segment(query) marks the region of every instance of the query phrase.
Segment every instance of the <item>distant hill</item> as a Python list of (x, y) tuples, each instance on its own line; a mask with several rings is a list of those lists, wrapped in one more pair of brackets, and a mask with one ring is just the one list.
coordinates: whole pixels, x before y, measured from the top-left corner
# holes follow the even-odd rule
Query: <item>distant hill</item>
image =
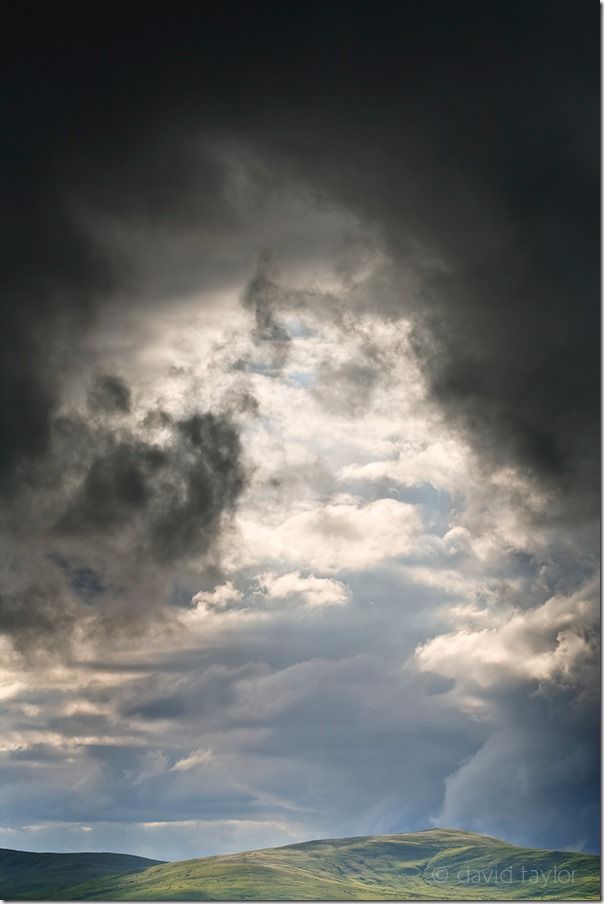
[[(38, 886), (38, 898), (81, 900), (350, 900), (599, 900), (599, 860), (595, 855), (521, 848), (488, 836), (452, 830), (435, 829), (411, 834), (362, 837), (314, 841), (276, 848), (155, 865), (138, 871), (87, 879), (68, 888), (63, 884), (60, 896), (54, 888)], [(29, 895), (9, 893), (0, 888), (1, 897), (22, 899)], [(103, 855), (72, 855), (95, 858)]]
[(110, 876), (124, 875), (163, 863), (159, 861), (127, 854), (103, 853), (39, 853), (0, 849), (0, 898), (7, 900), (21, 900), (62, 899), (66, 891), (75, 885)]

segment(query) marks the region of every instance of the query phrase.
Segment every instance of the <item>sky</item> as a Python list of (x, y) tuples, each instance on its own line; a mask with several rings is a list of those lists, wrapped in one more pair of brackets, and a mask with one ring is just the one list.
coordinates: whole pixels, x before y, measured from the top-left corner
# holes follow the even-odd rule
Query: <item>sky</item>
[(525, 845), (592, 851), (599, 847), (599, 527), (600, 505), (599, 344), (599, 28), (597, 3), (453, 4), (227, 0), (219, 5), (171, 6), (141, 17), (99, 7), (68, 15), (23, 6), (8, 37), (3, 160), (2, 305), (0, 309), (0, 536), (0, 846), (26, 850), (112, 850), (176, 859), (331, 837), (406, 832), (438, 826), (486, 833)]

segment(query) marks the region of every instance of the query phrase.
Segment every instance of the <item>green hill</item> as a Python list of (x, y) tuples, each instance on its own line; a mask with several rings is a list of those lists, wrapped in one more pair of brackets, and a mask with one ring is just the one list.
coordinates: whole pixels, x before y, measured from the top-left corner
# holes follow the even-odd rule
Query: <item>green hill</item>
[(162, 863), (162, 862), (132, 855), (108, 853), (39, 853), (0, 849), (0, 898), (7, 900), (24, 899), (37, 900), (49, 898), (61, 899), (67, 890), (75, 885), (110, 876), (120, 875), (124, 876), (135, 871)]
[[(276, 848), (155, 865), (137, 872), (94, 879), (62, 890), (61, 898), (75, 900), (408, 900), (545, 900), (552, 899), (597, 900), (599, 896), (599, 860), (595, 855), (521, 848), (488, 836), (452, 830), (435, 829), (413, 834), (376, 836), (315, 841)], [(60, 897), (51, 891), (43, 897)], [(3, 897), (26, 897), (4, 893)]]

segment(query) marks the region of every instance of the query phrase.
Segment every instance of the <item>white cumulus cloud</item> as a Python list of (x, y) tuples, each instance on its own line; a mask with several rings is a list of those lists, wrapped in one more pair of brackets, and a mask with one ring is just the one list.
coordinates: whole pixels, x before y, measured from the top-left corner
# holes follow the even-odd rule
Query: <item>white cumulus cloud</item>
[(454, 607), (450, 613), (464, 625), (458, 631), (440, 635), (419, 646), (415, 654), (421, 670), (435, 672), (454, 680), (462, 687), (477, 685), (485, 689), (514, 681), (552, 681), (571, 682), (578, 668), (593, 658), (597, 621), (597, 595), (591, 583), (572, 595), (551, 597), (540, 606), (524, 610), (513, 608), (493, 613), (488, 625), (468, 623), (468, 607)]
[(348, 590), (342, 582), (329, 578), (322, 578), (311, 575), (303, 577), (298, 570), (281, 575), (276, 575), (272, 573), (265, 573), (260, 579), (264, 591), (269, 597), (278, 598), (300, 596), (310, 607), (317, 607), (341, 604), (346, 602), (349, 595)]

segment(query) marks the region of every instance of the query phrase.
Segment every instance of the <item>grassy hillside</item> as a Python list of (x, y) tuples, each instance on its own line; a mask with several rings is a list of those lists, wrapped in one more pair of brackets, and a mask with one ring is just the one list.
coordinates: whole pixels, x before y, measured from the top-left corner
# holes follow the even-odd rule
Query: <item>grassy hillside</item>
[(7, 900), (13, 899), (28, 899), (61, 898), (69, 887), (108, 876), (123, 875), (161, 863), (160, 861), (130, 855), (107, 853), (37, 853), (0, 849), (0, 898)]
[(433, 900), (556, 899), (597, 900), (599, 896), (599, 859), (592, 855), (520, 848), (493, 838), (460, 831), (436, 829), (413, 834), (377, 836), (309, 842), (277, 848), (163, 864), (129, 875), (106, 877), (73, 887), (64, 897), (72, 899), (97, 900), (365, 900), (396, 899)]

